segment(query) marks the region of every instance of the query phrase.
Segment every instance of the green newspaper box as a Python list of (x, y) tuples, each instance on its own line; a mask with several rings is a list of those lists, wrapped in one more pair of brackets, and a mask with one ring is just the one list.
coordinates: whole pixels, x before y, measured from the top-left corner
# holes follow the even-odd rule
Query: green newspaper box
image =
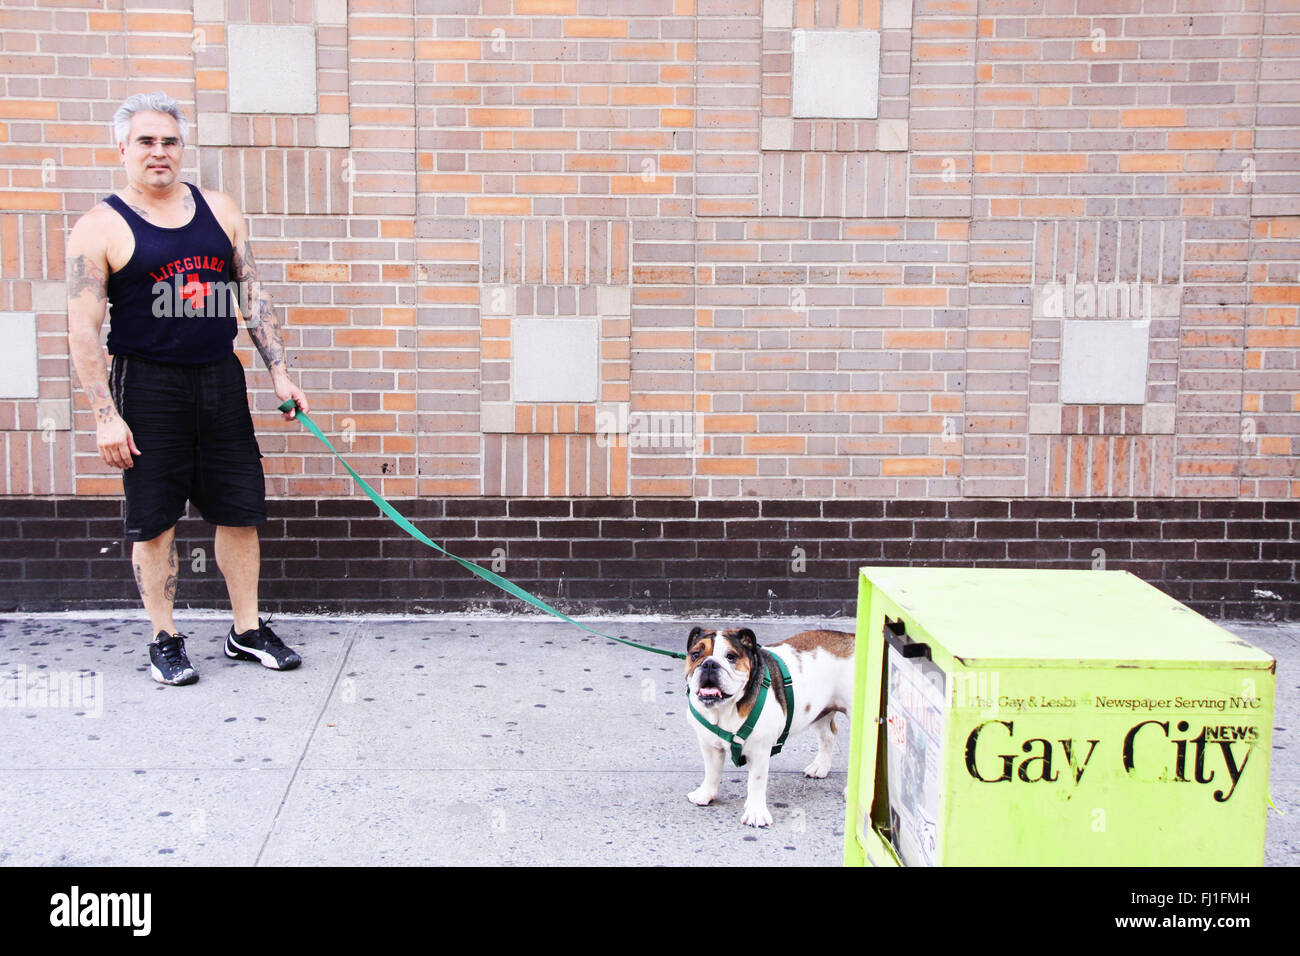
[(1127, 572), (1115, 571), (864, 567), (860, 573), (845, 852), (847, 865), (1261, 865), (1263, 861), (1275, 679), (1274, 659)]

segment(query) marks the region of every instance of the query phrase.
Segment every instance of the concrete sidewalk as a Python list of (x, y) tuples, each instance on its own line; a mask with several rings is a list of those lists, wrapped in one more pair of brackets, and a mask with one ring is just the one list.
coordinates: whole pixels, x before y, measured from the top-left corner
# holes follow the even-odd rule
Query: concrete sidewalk
[[(745, 772), (728, 765), (718, 803), (701, 810), (684, 798), (699, 782), (702, 766), (685, 706), (679, 662), (600, 640), (564, 623), (541, 617), (278, 618), (274, 628), (306, 661), (300, 669), (282, 674), (223, 657), (220, 646), (229, 620), (213, 615), (178, 620), (202, 680), (192, 687), (166, 688), (148, 678), (147, 620), (108, 615), (0, 617), (0, 677), (10, 675), (0, 713), (0, 812), (7, 821), (0, 859), (4, 865), (306, 865), (517, 864), (550, 865), (838, 865), (842, 852), (847, 735), (842, 735), (831, 776), (814, 782), (801, 774), (817, 748), (812, 734), (797, 738), (774, 760), (768, 800), (776, 822), (767, 831), (741, 826)], [(1300, 625), (1228, 624), (1228, 628), (1279, 660), (1271, 794), (1285, 816), (1269, 812), (1268, 865), (1300, 864)], [(656, 646), (680, 650), (693, 620), (590, 619), (591, 626)], [(750, 623), (766, 644), (816, 625), (852, 630), (852, 621), (774, 619)], [(41, 690), (84, 671), (96, 676), (69, 686), (77, 705), (42, 699)], [(20, 682), (26, 696), (13, 705)]]

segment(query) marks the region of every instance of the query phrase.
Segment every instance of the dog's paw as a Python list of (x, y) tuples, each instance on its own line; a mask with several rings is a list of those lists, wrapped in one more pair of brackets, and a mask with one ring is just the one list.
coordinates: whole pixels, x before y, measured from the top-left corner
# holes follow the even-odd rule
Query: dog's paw
[(687, 799), (691, 802), (699, 806), (708, 806), (714, 799), (717, 792), (711, 792), (702, 786), (687, 794)]
[(806, 767), (804, 771), (806, 777), (817, 779), (825, 778), (829, 772), (830, 764), (830, 760), (822, 761), (819, 757)]
[(742, 817), (742, 824), (757, 827), (768, 827), (772, 825), (773, 819), (765, 804), (761, 804), (753, 806), (747, 804)]

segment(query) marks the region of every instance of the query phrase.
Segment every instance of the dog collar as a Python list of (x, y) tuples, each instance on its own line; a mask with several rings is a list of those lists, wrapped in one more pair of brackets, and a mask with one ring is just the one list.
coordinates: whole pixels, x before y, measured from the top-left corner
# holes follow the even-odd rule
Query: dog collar
[(694, 706), (688, 686), (687, 695), (688, 709), (700, 724), (730, 745), (732, 760), (736, 767), (744, 766), (747, 762), (742, 753), (744, 745), (761, 715), (771, 683), (770, 660), (775, 660), (781, 676), (785, 701), (785, 726), (778, 740), (771, 750), (772, 755), (780, 753), (791, 726), (794, 708), (793, 685), (787, 666), (778, 655), (767, 651), (764, 655), (764, 670), (757, 700), (747, 719), (738, 731), (732, 734), (705, 719)]

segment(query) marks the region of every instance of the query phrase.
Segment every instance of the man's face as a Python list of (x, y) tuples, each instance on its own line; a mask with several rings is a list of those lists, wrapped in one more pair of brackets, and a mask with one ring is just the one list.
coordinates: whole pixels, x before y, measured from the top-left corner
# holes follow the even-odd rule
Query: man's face
[(132, 116), (126, 142), (119, 145), (119, 150), (130, 181), (139, 188), (165, 189), (173, 184), (178, 177), (183, 149), (178, 124), (171, 115), (150, 111), (142, 111)]

